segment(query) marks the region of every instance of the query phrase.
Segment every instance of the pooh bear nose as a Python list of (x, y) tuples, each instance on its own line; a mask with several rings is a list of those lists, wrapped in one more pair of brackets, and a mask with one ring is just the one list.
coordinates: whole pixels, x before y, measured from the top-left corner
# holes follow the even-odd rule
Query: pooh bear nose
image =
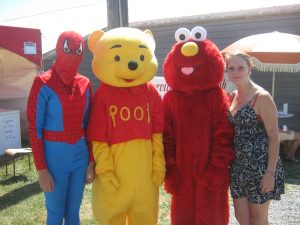
[(138, 66), (137, 62), (133, 61), (130, 61), (128, 64), (128, 68), (131, 70), (136, 70)]

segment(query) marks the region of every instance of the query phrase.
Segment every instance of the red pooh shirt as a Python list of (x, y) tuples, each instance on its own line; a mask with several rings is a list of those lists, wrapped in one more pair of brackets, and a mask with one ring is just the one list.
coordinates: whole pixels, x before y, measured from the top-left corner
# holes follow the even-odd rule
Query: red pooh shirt
[(163, 118), (162, 105), (159, 94), (155, 88), (150, 82), (149, 83), (129, 88), (122, 88), (110, 86), (105, 84), (101, 84), (94, 96), (87, 135), (88, 139), (91, 140), (101, 142), (106, 142), (111, 145), (120, 143), (135, 139), (144, 139), (151, 140), (153, 133), (161, 133), (163, 130)]

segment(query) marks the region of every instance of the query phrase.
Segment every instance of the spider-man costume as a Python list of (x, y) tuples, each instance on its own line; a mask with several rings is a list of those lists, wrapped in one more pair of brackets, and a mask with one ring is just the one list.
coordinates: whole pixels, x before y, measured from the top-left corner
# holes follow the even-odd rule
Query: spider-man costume
[(92, 153), (89, 154), (85, 134), (89, 112), (89, 106), (92, 94), (89, 80), (85, 77), (77, 73), (78, 68), (83, 56), (84, 46), (84, 42), (81, 36), (74, 32), (63, 32), (58, 39), (56, 47), (57, 58), (51, 69), (36, 77), (32, 86), (28, 102), (27, 113), (29, 124), (29, 135), (36, 167), (38, 171), (40, 170), (47, 169), (53, 177), (54, 183), (54, 188), (53, 192), (45, 192), (47, 215), (47, 224), (62, 224), (63, 219), (65, 219), (65, 224), (75, 225), (80, 223), (79, 218), (79, 211), (84, 189), (86, 172), (89, 157), (92, 162), (93, 158)]

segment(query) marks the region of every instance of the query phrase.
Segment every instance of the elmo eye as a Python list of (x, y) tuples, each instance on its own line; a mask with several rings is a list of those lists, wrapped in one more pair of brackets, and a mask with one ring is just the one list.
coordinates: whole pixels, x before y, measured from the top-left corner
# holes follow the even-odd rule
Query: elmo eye
[(175, 33), (175, 40), (178, 42), (184, 42), (188, 40), (189, 40), (190, 36), (190, 31), (186, 28), (179, 28)]
[(141, 55), (140, 58), (141, 61), (144, 61), (145, 58), (144, 55)]
[(76, 51), (77, 54), (80, 55), (82, 54), (83, 50), (82, 49), (82, 45), (80, 41), (80, 46)]
[(117, 54), (114, 58), (115, 61), (120, 61), (120, 56), (118, 55)]
[(191, 36), (193, 40), (197, 41), (201, 41), (205, 40), (207, 36), (207, 32), (206, 32), (205, 28), (198, 26), (196, 27), (194, 27), (191, 31)]
[(68, 53), (72, 50), (69, 49), (67, 39), (66, 39), (63, 46), (63, 51), (66, 53)]

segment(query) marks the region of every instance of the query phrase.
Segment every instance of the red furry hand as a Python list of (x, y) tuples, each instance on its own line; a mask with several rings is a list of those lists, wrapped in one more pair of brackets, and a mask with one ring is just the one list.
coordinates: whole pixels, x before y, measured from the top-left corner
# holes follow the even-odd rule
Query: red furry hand
[(178, 171), (176, 165), (171, 165), (173, 166), (167, 166), (164, 187), (167, 193), (173, 194), (176, 193), (179, 184), (179, 180), (180, 176)]
[(222, 191), (227, 191), (229, 186), (230, 180), (230, 176), (229, 169), (216, 167), (213, 165), (209, 165), (205, 171), (200, 179), (200, 185), (211, 190), (212, 191), (217, 191), (215, 192)]

